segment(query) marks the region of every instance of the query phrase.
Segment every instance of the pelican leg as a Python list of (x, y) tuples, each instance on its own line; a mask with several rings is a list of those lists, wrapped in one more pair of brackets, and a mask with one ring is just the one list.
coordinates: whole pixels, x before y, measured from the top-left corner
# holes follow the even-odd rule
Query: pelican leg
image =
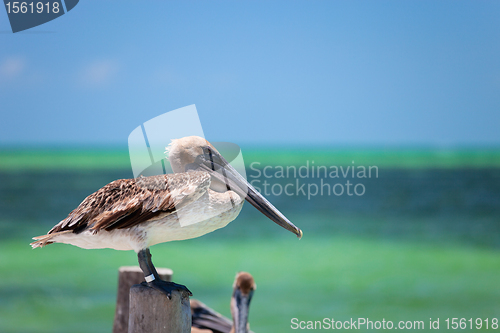
[(187, 293), (188, 296), (192, 296), (192, 294), (186, 286), (174, 283), (175, 282), (168, 282), (160, 279), (158, 274), (152, 262), (151, 258), (152, 256), (150, 252), (149, 247), (138, 252), (138, 257), (139, 265), (145, 276), (146, 282), (143, 282), (143, 284), (160, 291), (166, 294), (169, 299), (171, 299), (171, 292), (176, 289), (182, 293)]

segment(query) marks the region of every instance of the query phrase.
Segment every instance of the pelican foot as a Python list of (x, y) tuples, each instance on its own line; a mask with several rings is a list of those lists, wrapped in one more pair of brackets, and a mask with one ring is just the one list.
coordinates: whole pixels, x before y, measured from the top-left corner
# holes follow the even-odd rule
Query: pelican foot
[(171, 292), (174, 290), (180, 291), (183, 297), (187, 297), (192, 296), (191, 292), (186, 286), (172, 282), (169, 282), (158, 279), (156, 279), (148, 283), (146, 282), (141, 283), (146, 286), (148, 286), (154, 289), (158, 290), (163, 293), (169, 298), (167, 299), (171, 299)]

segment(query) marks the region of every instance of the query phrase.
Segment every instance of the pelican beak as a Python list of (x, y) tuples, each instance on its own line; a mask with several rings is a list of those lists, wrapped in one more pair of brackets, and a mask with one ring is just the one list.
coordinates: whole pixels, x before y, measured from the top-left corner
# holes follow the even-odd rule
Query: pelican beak
[(210, 147), (205, 147), (202, 154), (197, 156), (195, 162), (186, 166), (186, 171), (193, 170), (200, 170), (208, 171), (212, 177), (225, 184), (228, 190), (232, 190), (244, 198), (267, 217), (277, 224), (295, 234), (300, 239), (302, 236), (303, 232), (291, 222), (261, 194), (243, 177), (214, 149)]
[(237, 333), (242, 332), (248, 332), (248, 325), (249, 307), (253, 294), (253, 290), (250, 290), (249, 294), (246, 295), (242, 293), (240, 289), (236, 288), (233, 294), (232, 310), (234, 325), (235, 329)]

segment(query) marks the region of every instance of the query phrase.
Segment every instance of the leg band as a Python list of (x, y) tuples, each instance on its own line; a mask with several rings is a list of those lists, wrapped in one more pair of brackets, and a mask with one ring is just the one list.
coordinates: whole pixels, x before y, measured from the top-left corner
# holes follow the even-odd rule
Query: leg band
[(145, 277), (145, 281), (149, 283), (150, 282), (154, 281), (155, 279), (154, 275), (152, 274), (150, 275)]

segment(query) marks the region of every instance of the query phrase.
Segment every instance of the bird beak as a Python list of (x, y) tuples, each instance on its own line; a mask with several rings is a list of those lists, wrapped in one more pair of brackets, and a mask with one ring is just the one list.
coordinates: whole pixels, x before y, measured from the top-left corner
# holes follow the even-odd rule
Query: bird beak
[(295, 234), (300, 239), (302, 236), (303, 232), (291, 222), (261, 194), (243, 177), (214, 149), (208, 147), (204, 149), (204, 152), (196, 158), (195, 162), (186, 166), (186, 171), (193, 170), (201, 170), (208, 171), (212, 177), (225, 184), (228, 190), (232, 190), (237, 193), (275, 223)]
[(236, 288), (233, 295), (234, 303), (231, 304), (233, 308), (232, 311), (235, 330), (236, 333), (244, 332), (248, 332), (247, 327), (248, 329), (248, 324), (249, 308), (250, 302), (253, 295), (253, 290), (250, 290), (248, 295), (243, 294), (239, 288)]

